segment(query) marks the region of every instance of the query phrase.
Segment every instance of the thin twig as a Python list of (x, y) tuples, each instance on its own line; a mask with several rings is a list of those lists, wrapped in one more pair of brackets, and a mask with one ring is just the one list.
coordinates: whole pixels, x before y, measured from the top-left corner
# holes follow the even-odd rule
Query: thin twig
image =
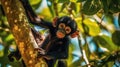
[(101, 19), (100, 25), (101, 24), (105, 16), (104, 14), (102, 18)]
[(92, 67), (91, 66), (86, 56), (86, 55), (85, 51), (82, 47), (80, 36), (79, 34), (78, 39), (78, 41), (81, 53), (82, 56), (85, 61), (85, 62), (88, 67)]
[(0, 30), (7, 31), (5, 32), (9, 32), (11, 31), (7, 28), (4, 28), (0, 27)]
[(78, 36), (78, 41), (81, 53), (83, 56), (83, 51), (81, 50), (83, 50), (81, 41), (80, 36), (79, 34)]
[(91, 66), (86, 56), (85, 50), (82, 50), (83, 54), (83, 57), (85, 61), (88, 66), (88, 67), (92, 67)]
[(56, 0), (53, 1), (53, 6), (55, 13), (56, 16), (59, 16), (57, 4)]
[(108, 31), (112, 31), (115, 30), (115, 27), (108, 25), (108, 23), (107, 23), (100, 18), (96, 15), (93, 15), (94, 18), (98, 23), (99, 24), (105, 29)]
[(73, 3), (69, 2), (68, 6), (66, 8), (71, 18), (73, 18), (74, 14), (72, 12), (73, 8), (72, 10), (71, 5)]
[(93, 15), (93, 16), (99, 24), (103, 26), (104, 28), (106, 25), (104, 21), (103, 22), (103, 17), (101, 20), (97, 15)]

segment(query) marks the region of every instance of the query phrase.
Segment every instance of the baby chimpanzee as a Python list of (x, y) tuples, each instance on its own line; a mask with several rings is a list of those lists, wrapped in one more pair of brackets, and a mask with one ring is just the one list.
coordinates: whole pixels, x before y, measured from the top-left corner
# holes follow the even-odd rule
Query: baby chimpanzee
[[(71, 37), (75, 37), (78, 34), (77, 29), (77, 25), (75, 21), (69, 17), (68, 16), (64, 16), (59, 18), (55, 18), (53, 22), (54, 23), (48, 22), (40, 18), (35, 14), (30, 5), (28, 1), (29, 0), (20, 0), (24, 8), (29, 21), (31, 23), (35, 25), (49, 29), (49, 33), (45, 39), (44, 39), (43, 43), (39, 45), (39, 48), (35, 48), (39, 53), (38, 57), (41, 56), (39, 57), (44, 57), (44, 58), (48, 65), (48, 67), (54, 67), (54, 65), (56, 61), (57, 60), (62, 59), (66, 59), (68, 56), (69, 39), (69, 34)], [(41, 39), (38, 37), (40, 36), (36, 31), (32, 29), (33, 34), (35, 39), (37, 43), (38, 45)], [(65, 67), (65, 64), (61, 61), (59, 61), (57, 66), (60, 67)]]

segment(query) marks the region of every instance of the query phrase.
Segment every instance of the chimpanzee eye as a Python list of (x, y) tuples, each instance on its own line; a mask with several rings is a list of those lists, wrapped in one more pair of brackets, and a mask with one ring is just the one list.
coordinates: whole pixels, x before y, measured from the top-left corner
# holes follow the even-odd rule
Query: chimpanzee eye
[(65, 28), (65, 24), (64, 23), (60, 23), (59, 26), (59, 28)]
[(68, 25), (65, 29), (65, 30), (68, 35), (71, 31), (71, 29)]

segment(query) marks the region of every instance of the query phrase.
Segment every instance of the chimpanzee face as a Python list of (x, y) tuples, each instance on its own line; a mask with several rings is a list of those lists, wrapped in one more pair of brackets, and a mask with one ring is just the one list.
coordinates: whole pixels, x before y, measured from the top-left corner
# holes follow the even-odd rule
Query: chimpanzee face
[(62, 17), (58, 19), (56, 24), (57, 26), (57, 30), (56, 34), (58, 38), (64, 38), (64, 37), (69, 35), (73, 33), (77, 30), (77, 25), (75, 21), (69, 17), (65, 16), (66, 17)]

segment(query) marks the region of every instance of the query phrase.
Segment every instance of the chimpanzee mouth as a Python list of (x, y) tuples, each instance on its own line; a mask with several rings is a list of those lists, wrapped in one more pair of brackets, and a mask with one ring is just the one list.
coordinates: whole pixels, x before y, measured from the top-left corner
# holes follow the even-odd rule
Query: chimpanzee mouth
[(65, 34), (61, 32), (57, 31), (56, 35), (57, 35), (58, 38), (64, 38), (65, 36)]

